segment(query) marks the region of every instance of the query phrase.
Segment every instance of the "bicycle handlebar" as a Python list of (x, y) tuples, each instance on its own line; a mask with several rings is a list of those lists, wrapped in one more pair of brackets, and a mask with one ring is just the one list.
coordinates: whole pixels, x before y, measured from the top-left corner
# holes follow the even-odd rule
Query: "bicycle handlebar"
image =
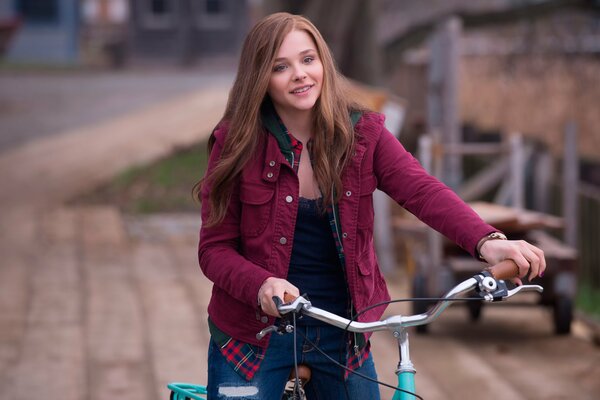
[[(508, 279), (518, 276), (519, 269), (512, 260), (506, 260), (489, 268), (458, 284), (443, 296), (443, 300), (439, 301), (436, 305), (425, 313), (407, 316), (395, 315), (383, 320), (372, 322), (364, 322), (352, 321), (311, 305), (309, 300), (301, 296), (295, 297), (286, 293), (284, 297), (285, 304), (277, 297), (272, 298), (282, 316), (291, 313), (301, 313), (336, 327), (354, 332), (362, 333), (386, 330), (394, 331), (406, 327), (428, 324), (434, 320), (450, 305), (450, 301), (469, 291), (475, 290), (480, 293), (483, 300), (491, 302), (504, 300), (521, 292), (530, 291), (542, 292), (543, 288), (538, 285), (522, 285), (511, 290), (507, 289), (504, 279)], [(270, 333), (279, 329), (275, 327), (269, 327), (256, 334), (258, 341)]]

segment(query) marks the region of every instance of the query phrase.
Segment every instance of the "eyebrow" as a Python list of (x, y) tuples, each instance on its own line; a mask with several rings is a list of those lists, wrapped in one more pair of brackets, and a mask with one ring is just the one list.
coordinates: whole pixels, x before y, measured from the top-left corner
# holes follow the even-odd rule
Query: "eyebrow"
[[(299, 53), (299, 55), (304, 55), (308, 53), (315, 52), (316, 52), (316, 50), (311, 48), (304, 50)], [(278, 62), (287, 60), (288, 59), (284, 57), (280, 57), (275, 59), (274, 62)]]

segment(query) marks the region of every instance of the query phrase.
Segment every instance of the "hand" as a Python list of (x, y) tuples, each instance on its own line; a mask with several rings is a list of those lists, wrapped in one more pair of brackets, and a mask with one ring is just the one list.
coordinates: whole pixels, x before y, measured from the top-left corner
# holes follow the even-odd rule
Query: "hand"
[(530, 281), (535, 278), (543, 276), (546, 266), (546, 261), (542, 250), (523, 240), (514, 241), (510, 240), (488, 240), (481, 246), (480, 253), (487, 263), (494, 265), (506, 259), (511, 259), (516, 263), (519, 269), (519, 277), (512, 279), (515, 284), (522, 285), (521, 279), (527, 276)]
[(283, 300), (285, 292), (297, 297), (299, 296), (299, 290), (293, 285), (286, 280), (272, 277), (266, 279), (260, 288), (258, 294), (258, 299), (262, 310), (268, 315), (276, 317), (279, 317), (280, 315), (272, 299), (273, 296), (277, 296)]

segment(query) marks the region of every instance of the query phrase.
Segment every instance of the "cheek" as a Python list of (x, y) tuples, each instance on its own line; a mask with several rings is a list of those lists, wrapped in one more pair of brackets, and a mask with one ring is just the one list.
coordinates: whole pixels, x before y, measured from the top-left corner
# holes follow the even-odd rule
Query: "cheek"
[(268, 92), (271, 97), (276, 97), (281, 96), (283, 91), (285, 91), (286, 87), (285, 80), (282, 74), (280, 74), (272, 76), (269, 82)]
[(323, 81), (323, 77), (324, 73), (323, 69), (322, 64), (319, 63), (318, 65), (315, 65), (312, 73), (313, 79), (314, 79), (322, 83)]

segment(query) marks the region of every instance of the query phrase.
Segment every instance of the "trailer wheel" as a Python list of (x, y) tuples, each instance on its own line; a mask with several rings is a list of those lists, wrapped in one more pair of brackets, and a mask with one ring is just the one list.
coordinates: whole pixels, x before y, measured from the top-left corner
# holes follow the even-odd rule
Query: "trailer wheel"
[[(424, 298), (429, 297), (427, 290), (427, 280), (425, 276), (418, 273), (413, 277), (412, 297), (417, 298)], [(425, 301), (413, 301), (412, 304), (412, 310), (413, 314), (419, 314), (424, 313), (428, 310), (429, 302)], [(416, 333), (423, 334), (427, 333), (428, 327), (427, 325), (417, 325), (416, 328)]]
[(470, 320), (472, 322), (476, 322), (480, 320), (483, 306), (483, 302), (481, 301), (467, 301), (467, 306), (469, 314)]
[(553, 306), (554, 308), (553, 312), (555, 332), (556, 334), (561, 335), (569, 334), (570, 332), (573, 315), (573, 304), (572, 300), (568, 297), (564, 296), (557, 296), (555, 300)]

